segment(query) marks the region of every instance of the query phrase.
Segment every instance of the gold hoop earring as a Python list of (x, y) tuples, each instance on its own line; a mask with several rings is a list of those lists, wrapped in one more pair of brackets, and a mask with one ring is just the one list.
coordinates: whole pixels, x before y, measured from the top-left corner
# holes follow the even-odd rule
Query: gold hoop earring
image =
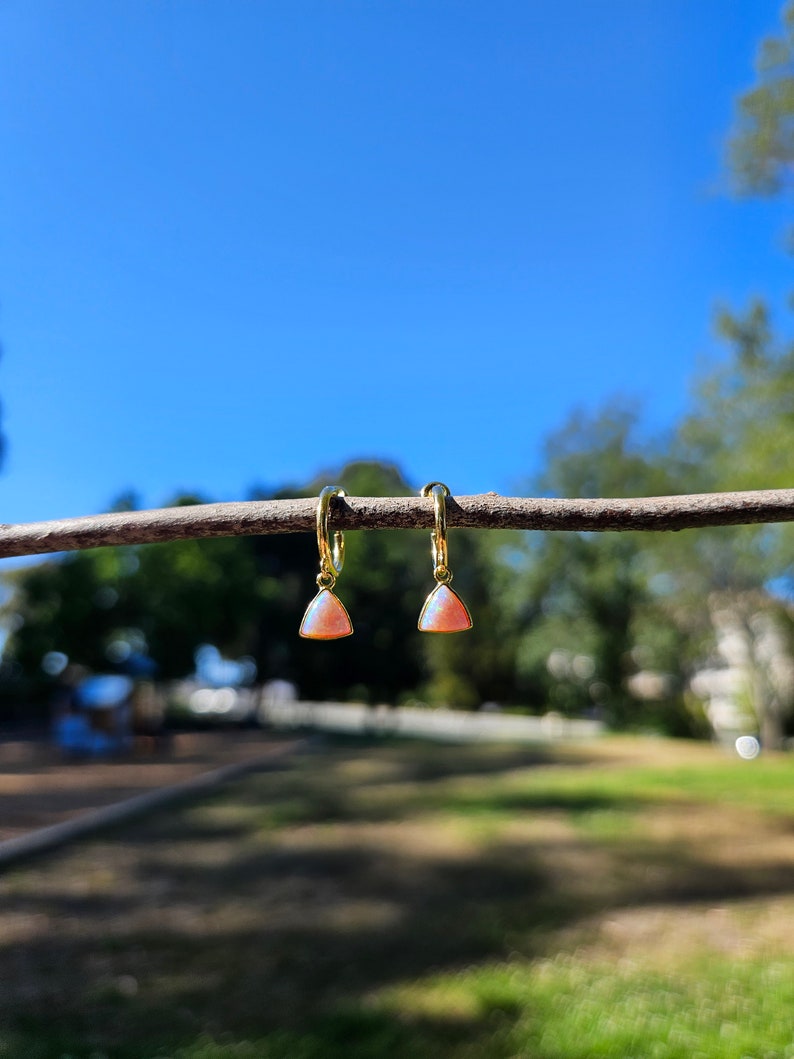
[(472, 629), (472, 619), (464, 603), (450, 585), (453, 576), (448, 566), (448, 554), (446, 530), (446, 497), (450, 495), (449, 487), (439, 482), (431, 482), (423, 487), (420, 495), (424, 497), (432, 496), (434, 505), (435, 527), (431, 534), (431, 547), (433, 562), (433, 575), (437, 584), (426, 599), (419, 618), (418, 627), (422, 632), (452, 633)]
[(345, 491), (337, 486), (327, 486), (319, 493), (316, 521), (320, 569), (316, 579), (319, 591), (306, 609), (299, 630), (300, 636), (308, 639), (329, 640), (345, 637), (353, 633), (352, 623), (344, 606), (332, 591), (344, 564), (345, 553), (343, 533), (338, 530), (334, 533), (332, 548), (329, 538), (329, 520), (331, 500), (335, 497), (346, 497)]

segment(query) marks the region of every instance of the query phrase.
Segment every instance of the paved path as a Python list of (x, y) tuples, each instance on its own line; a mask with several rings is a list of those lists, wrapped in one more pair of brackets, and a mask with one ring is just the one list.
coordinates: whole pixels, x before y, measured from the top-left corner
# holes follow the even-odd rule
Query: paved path
[(296, 739), (283, 739), (257, 730), (177, 733), (160, 751), (112, 760), (69, 761), (44, 741), (0, 741), (0, 862), (53, 845), (187, 793), (201, 791), (290, 752), (299, 744)]
[(175, 733), (163, 748), (114, 760), (65, 760), (62, 754), (44, 740), (0, 740), (0, 864), (62, 843), (185, 795), (198, 793), (286, 755), (305, 742), (294, 735), (296, 727), (361, 734), (394, 734), (452, 741), (495, 741), (530, 742), (593, 738), (603, 730), (597, 722), (566, 720), (553, 715), (542, 718), (499, 714), (403, 708), (394, 710), (332, 703), (293, 703), (272, 706), (265, 717), (282, 735), (252, 729)]

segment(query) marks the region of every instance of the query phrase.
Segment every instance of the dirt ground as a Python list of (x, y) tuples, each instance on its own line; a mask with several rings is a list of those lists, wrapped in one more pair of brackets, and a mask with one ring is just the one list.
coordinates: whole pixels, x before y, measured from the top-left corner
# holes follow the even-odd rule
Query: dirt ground
[(177, 732), (157, 746), (139, 747), (127, 756), (101, 760), (69, 760), (42, 735), (39, 739), (0, 738), (0, 843), (32, 830), (51, 825), (158, 788), (172, 785), (218, 768), (263, 757), (285, 743), (272, 734), (256, 730), (224, 730), (205, 732)]

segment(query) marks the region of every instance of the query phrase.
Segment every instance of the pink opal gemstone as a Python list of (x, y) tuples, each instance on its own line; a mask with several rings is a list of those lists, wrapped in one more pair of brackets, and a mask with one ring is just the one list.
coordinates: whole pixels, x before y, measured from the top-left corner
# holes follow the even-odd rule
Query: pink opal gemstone
[(465, 605), (457, 594), (451, 588), (444, 584), (439, 584), (430, 594), (424, 604), (419, 620), (418, 627), (420, 631), (428, 632), (449, 633), (468, 630), (472, 627), (472, 620)]
[(352, 623), (344, 606), (336, 596), (328, 589), (322, 589), (310, 603), (304, 615), (299, 632), (301, 637), (323, 640), (335, 639), (351, 635), (353, 631)]

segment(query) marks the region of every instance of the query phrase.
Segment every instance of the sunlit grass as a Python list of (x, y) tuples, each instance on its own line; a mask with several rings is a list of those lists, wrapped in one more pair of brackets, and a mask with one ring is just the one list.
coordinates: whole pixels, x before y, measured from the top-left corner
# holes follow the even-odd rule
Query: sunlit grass
[(684, 1059), (787, 1054), (793, 1040), (789, 1012), (794, 998), (794, 959), (772, 962), (749, 961), (735, 965), (701, 965), (666, 973), (634, 965), (616, 967), (609, 963), (589, 962), (574, 954), (547, 960), (474, 969), (390, 990), (380, 1000), (381, 1007), (409, 1019), (443, 1019), (477, 1023), (489, 1019), (494, 1026), (493, 1051), (480, 1054), (557, 1057), (594, 1056), (662, 1056)]
[(618, 739), (565, 750), (352, 742), (333, 742), (273, 771), (247, 777), (219, 794), (8, 872), (0, 881), (0, 1056), (52, 1059), (343, 1059), (414, 1056), (447, 1059), (589, 1059), (593, 1057), (789, 1059), (794, 1055), (794, 768), (787, 757), (766, 756), (748, 763), (708, 747), (659, 741)]

